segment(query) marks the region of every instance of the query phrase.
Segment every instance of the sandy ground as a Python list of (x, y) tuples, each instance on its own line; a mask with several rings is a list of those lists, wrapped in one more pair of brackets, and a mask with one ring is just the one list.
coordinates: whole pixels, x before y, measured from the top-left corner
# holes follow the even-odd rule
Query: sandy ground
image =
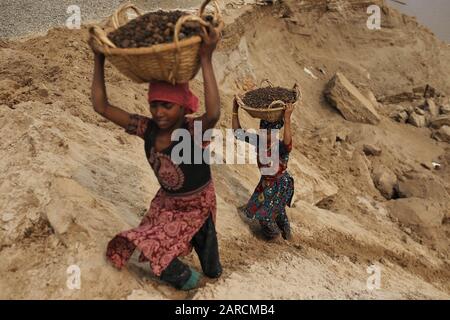
[[(0, 159), (0, 298), (71, 299), (272, 299), (446, 299), (450, 298), (449, 236), (450, 144), (433, 140), (429, 129), (394, 122), (387, 115), (389, 106), (378, 105), (381, 121), (377, 126), (348, 122), (323, 99), (323, 89), (336, 71), (340, 71), (361, 88), (370, 88), (377, 96), (401, 92), (427, 83), (450, 95), (450, 49), (416, 22), (387, 8), (383, 10), (384, 28), (376, 33), (365, 29), (367, 1), (344, 1), (347, 10), (327, 11), (327, 1), (290, 1), (281, 6), (228, 6), (224, 16), (228, 25), (214, 62), (221, 91), (223, 112), (219, 128), (225, 129), (230, 125), (232, 96), (249, 85), (266, 78), (286, 87), (300, 82), (305, 95), (304, 105), (295, 111), (293, 125), (295, 145), (288, 168), (296, 180), (295, 206), (288, 211), (295, 237), (290, 243), (280, 239), (268, 243), (262, 240), (256, 227), (239, 215), (237, 208), (245, 203), (260, 177), (255, 165), (217, 165), (213, 167), (218, 199), (218, 230), (224, 273), (222, 277), (190, 292), (179, 292), (153, 279), (148, 272), (148, 266), (132, 261), (127, 269), (118, 272), (105, 260), (105, 245), (116, 233), (137, 225), (158, 187), (144, 154), (143, 142), (104, 120), (92, 110), (89, 97), (93, 63), (92, 54), (86, 44), (87, 26), (80, 30), (54, 29), (42, 36), (20, 41), (0, 41), (0, 145), (4, 155)], [(400, 177), (409, 177), (425, 188), (419, 198), (425, 203), (440, 205), (444, 219), (437, 223), (412, 226), (395, 218), (389, 208), (394, 200), (386, 200), (374, 186), (371, 176), (372, 168), (380, 164), (387, 166)], [(106, 71), (110, 101), (131, 112), (150, 114), (145, 100), (146, 86), (132, 83), (108, 64)], [(69, 289), (67, 269), (76, 264), (81, 271), (81, 289)], [(368, 290), (369, 266), (377, 266), (381, 273), (380, 289)], [(376, 144), (384, 152), (378, 157), (367, 157), (362, 151), (363, 144)], [(428, 170), (420, 164), (438, 160), (443, 166), (439, 171)], [(243, 113), (242, 122), (245, 127), (256, 127), (257, 121)], [(191, 85), (202, 96), (200, 74)], [(198, 259), (193, 254), (185, 259), (198, 268)], [(316, 80), (304, 71), (305, 66), (317, 76)]]

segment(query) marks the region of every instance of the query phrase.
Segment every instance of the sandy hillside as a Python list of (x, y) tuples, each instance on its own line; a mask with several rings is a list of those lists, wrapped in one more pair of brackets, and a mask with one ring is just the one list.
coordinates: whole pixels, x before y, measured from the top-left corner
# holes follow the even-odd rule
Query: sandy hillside
[[(295, 207), (288, 210), (295, 237), (290, 243), (280, 239), (270, 243), (261, 240), (253, 225), (239, 215), (237, 208), (246, 202), (259, 178), (256, 165), (217, 165), (213, 167), (218, 199), (218, 230), (224, 273), (221, 279), (207, 282), (203, 287), (189, 293), (179, 292), (150, 278), (147, 266), (132, 262), (127, 270), (117, 271), (104, 258), (106, 243), (118, 232), (137, 225), (159, 186), (145, 158), (142, 141), (107, 122), (94, 112), (90, 103), (90, 88), (94, 57), (86, 45), (87, 27), (73, 31), (57, 27), (41, 37), (0, 42), (0, 261), (0, 298), (105, 299), (232, 299), (236, 298), (265, 299), (345, 298), (356, 299), (446, 299), (450, 298), (450, 146), (435, 127), (411, 125), (417, 120), (433, 123), (421, 91), (411, 99), (412, 89), (429, 85), (438, 91), (431, 98), (443, 113), (449, 107), (450, 83), (450, 47), (436, 39), (429, 30), (377, 1), (382, 8), (382, 30), (371, 31), (366, 28), (366, 8), (375, 1), (285, 0), (283, 4), (268, 6), (228, 4), (223, 12), (227, 23), (223, 41), (214, 61), (220, 83), (223, 110), (220, 128), (230, 127), (232, 96), (266, 78), (279, 85), (291, 86), (296, 82), (303, 87), (304, 103), (294, 114), (295, 147), (288, 167), (296, 182)], [(343, 74), (369, 99), (380, 119), (375, 125), (349, 121), (324, 98), (324, 91), (336, 72)], [(106, 69), (110, 101), (130, 111), (147, 115), (146, 86), (132, 83), (108, 64)], [(75, 263), (81, 269), (81, 290), (67, 289), (67, 268)], [(367, 289), (367, 267), (377, 265), (381, 271), (381, 289), (372, 291)], [(256, 128), (257, 121), (243, 114), (243, 126)], [(192, 83), (196, 93), (202, 94), (201, 76)], [(409, 124), (394, 120), (406, 113)], [(196, 256), (192, 255), (185, 259), (199, 267)]]

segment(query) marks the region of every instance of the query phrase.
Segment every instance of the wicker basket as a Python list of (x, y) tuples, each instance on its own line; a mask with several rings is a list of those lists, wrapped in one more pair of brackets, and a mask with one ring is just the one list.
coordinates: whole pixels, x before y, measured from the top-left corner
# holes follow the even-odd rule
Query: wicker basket
[[(90, 29), (90, 34), (92, 38), (92, 42), (96, 50), (103, 53), (110, 62), (121, 72), (126, 76), (138, 83), (157, 81), (164, 81), (172, 83), (185, 83), (194, 78), (200, 69), (200, 64), (199, 51), (202, 40), (200, 36), (194, 36), (184, 40), (179, 40), (179, 34), (184, 23), (191, 21), (195, 21), (206, 27), (207, 22), (202, 19), (203, 14), (207, 5), (212, 1), (206, 0), (199, 9), (199, 16), (187, 15), (180, 18), (175, 26), (174, 39), (174, 43), (160, 44), (142, 48), (118, 48), (111, 42), (107, 36), (108, 33), (117, 29), (121, 26), (129, 22), (126, 12), (131, 8), (138, 16), (143, 15), (141, 11), (131, 3), (127, 3), (118, 8), (106, 23), (105, 30), (98, 26), (95, 26)], [(219, 7), (214, 0), (215, 10), (214, 17), (219, 23), (219, 28), (223, 29), (223, 22)]]
[[(255, 108), (247, 106), (242, 100), (242, 96), (236, 95), (236, 100), (240, 107), (243, 109), (253, 117), (271, 122), (275, 122), (280, 120), (283, 118), (286, 107), (286, 103), (280, 100), (274, 101), (269, 105), (261, 106), (261, 108)], [(300, 87), (296, 83), (292, 89), (296, 94), (296, 101), (293, 103), (295, 107), (301, 99), (301, 94)], [(268, 80), (263, 80), (260, 86), (261, 88), (264, 81), (268, 83), (271, 88), (274, 85)]]

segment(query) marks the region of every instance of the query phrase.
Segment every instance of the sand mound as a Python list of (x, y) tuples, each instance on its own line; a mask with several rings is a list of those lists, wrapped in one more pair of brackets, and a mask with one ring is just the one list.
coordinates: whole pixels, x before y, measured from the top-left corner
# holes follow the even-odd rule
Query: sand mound
[[(73, 31), (60, 28), (53, 29), (44, 36), (21, 41), (3, 41), (0, 45), (0, 149), (0, 257), (0, 298), (108, 298), (123, 299), (286, 298), (429, 298), (448, 299), (450, 295), (449, 241), (450, 227), (450, 144), (432, 139), (434, 127), (414, 127), (394, 120), (389, 116), (400, 104), (407, 117), (426, 101), (424, 95), (399, 101), (396, 106), (379, 101), (428, 84), (444, 95), (450, 95), (450, 49), (412, 19), (382, 5), (383, 30), (370, 31), (365, 28), (367, 1), (303, 1), (287, 0), (274, 6), (228, 5), (224, 16), (228, 25), (215, 60), (222, 95), (223, 113), (219, 128), (230, 127), (232, 97), (268, 77), (276, 85), (291, 87), (296, 81), (304, 88), (304, 105), (294, 112), (295, 145), (289, 167), (296, 181), (295, 207), (288, 211), (293, 226), (294, 240), (288, 243), (280, 239), (267, 244), (254, 232), (258, 229), (239, 215), (237, 208), (246, 202), (259, 178), (256, 165), (213, 166), (218, 198), (218, 229), (224, 272), (222, 278), (190, 293), (180, 293), (152, 279), (148, 274), (148, 267), (134, 261), (126, 271), (116, 271), (104, 258), (105, 244), (117, 232), (137, 225), (157, 189), (157, 182), (145, 158), (142, 142), (102, 119), (93, 110), (89, 99), (93, 57), (86, 44), (87, 27)], [(323, 91), (336, 72), (342, 73), (367, 99), (381, 119), (377, 125), (349, 122), (324, 98)], [(148, 114), (145, 86), (132, 83), (107, 64), (108, 91), (111, 102), (131, 112)], [(390, 169), (393, 182), (389, 201), (374, 182), (374, 173), (382, 166)], [(367, 290), (367, 267), (372, 265), (381, 267), (382, 285), (379, 291)], [(67, 267), (77, 264), (81, 271), (81, 290), (67, 288)], [(256, 128), (257, 121), (243, 114), (242, 125)], [(193, 82), (194, 91), (202, 95), (201, 76)], [(427, 208), (425, 212), (414, 212), (416, 202)], [(436, 104), (445, 106), (445, 97), (435, 96)], [(197, 258), (193, 255), (186, 259), (198, 267)], [(367, 145), (375, 146), (376, 153), (367, 152)]]

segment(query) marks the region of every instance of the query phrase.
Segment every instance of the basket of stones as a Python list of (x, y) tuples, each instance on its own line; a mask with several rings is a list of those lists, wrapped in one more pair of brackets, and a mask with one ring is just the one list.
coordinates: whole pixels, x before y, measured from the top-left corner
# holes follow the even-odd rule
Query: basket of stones
[[(292, 104), (296, 105), (301, 98), (301, 94), (299, 86), (296, 83), (293, 88), (289, 89), (280, 87), (276, 87), (268, 80), (264, 80), (261, 84), (260, 88), (246, 92), (243, 96), (236, 95), (236, 100), (240, 107), (249, 113), (252, 117), (272, 122), (274, 122), (282, 119), (287, 105)], [(262, 87), (264, 82), (268, 82), (268, 86)]]
[[(223, 22), (217, 2), (213, 1), (214, 7), (212, 11), (206, 12), (206, 8), (212, 0), (206, 0), (201, 6), (197, 15), (178, 10), (174, 11), (160, 11), (150, 12), (145, 14), (131, 3), (127, 3), (118, 8), (105, 24), (104, 28), (97, 26), (90, 27), (91, 44), (100, 52), (121, 72), (134, 81), (140, 83), (155, 81), (164, 81), (172, 83), (185, 83), (195, 77), (200, 68), (200, 62), (199, 51), (202, 40), (200, 34), (206, 31), (205, 27), (210, 23), (222, 30)], [(134, 11), (136, 18), (129, 21), (129, 14), (130, 10)]]

